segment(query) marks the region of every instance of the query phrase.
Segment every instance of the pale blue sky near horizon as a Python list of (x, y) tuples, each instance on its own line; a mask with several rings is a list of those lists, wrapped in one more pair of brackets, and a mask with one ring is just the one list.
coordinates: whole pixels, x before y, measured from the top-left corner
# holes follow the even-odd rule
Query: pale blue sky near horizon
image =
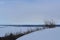
[(60, 24), (60, 0), (0, 0), (0, 24), (43, 24), (45, 20), (52, 19), (58, 24)]

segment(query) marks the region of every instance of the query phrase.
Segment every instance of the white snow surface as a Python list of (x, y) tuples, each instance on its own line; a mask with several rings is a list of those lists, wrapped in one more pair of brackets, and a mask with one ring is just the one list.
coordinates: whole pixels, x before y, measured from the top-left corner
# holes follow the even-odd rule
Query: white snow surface
[(37, 31), (29, 34), (17, 39), (18, 40), (60, 40), (60, 28), (58, 26), (58, 28), (46, 29), (41, 31)]
[[(60, 27), (56, 27), (56, 28), (47, 29), (39, 31), (34, 32), (23, 36), (17, 39), (18, 40), (60, 40)], [(12, 32), (12, 33), (21, 32), (28, 31), (26, 30), (31, 28), (23, 27), (16, 27), (18, 28), (14, 27), (7, 27), (5, 28), (0, 28), (0, 37), (5, 35), (7, 33), (8, 34)], [(34, 28), (33, 27), (33, 29), (34, 29)]]

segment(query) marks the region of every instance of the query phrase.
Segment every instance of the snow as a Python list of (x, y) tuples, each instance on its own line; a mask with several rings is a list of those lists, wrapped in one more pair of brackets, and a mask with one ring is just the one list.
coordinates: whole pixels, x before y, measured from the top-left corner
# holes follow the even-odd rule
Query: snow
[[(31, 29), (29, 28), (31, 27), (6, 27), (4, 28), (0, 28), (0, 37), (4, 36), (5, 34), (14, 33), (20, 32), (24, 32)], [(31, 28), (34, 29), (34, 27)]]
[(58, 26), (57, 28), (47, 29), (40, 31), (34, 32), (30, 34), (29, 34), (17, 39), (18, 40), (60, 40), (60, 28)]
[[(55, 28), (47, 29), (41, 31), (37, 31), (23, 36), (17, 39), (18, 40), (60, 40), (60, 28), (58, 27)], [(11, 33), (22, 32), (26, 31), (31, 28), (23, 27), (16, 27), (18, 28), (14, 27), (7, 27), (5, 28), (0, 28), (0, 37), (5, 35), (7, 32), (7, 34), (13, 32)]]

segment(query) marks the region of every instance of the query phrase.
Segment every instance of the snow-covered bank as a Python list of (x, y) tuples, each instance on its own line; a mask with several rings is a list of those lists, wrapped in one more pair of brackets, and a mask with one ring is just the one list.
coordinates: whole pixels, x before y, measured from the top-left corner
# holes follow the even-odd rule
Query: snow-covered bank
[(29, 34), (17, 39), (18, 40), (60, 40), (60, 28), (58, 26), (57, 28), (47, 29), (40, 31), (34, 32), (30, 34)]
[[(13, 33), (24, 32), (31, 29), (30, 27), (6, 27), (4, 28), (0, 28), (0, 37), (4, 36), (6, 34)], [(34, 27), (31, 28), (34, 29)]]
[[(18, 40), (60, 40), (60, 27), (56, 27), (56, 28), (47, 29), (39, 31), (34, 32), (27, 35), (25, 35), (17, 39)], [(4, 34), (9, 33), (13, 32), (11, 33), (21, 32), (28, 31), (26, 30), (31, 28), (23, 27), (16, 27), (18, 28), (14, 27), (7, 27), (5, 28), (0, 28), (0, 37), (6, 35)]]

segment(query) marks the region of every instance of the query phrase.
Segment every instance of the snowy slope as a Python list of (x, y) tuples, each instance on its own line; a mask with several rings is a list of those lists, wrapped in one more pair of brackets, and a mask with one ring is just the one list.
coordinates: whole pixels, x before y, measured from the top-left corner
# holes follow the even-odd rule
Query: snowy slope
[[(46, 29), (41, 31), (37, 31), (24, 36), (21, 36), (23, 37), (16, 39), (19, 40), (60, 40), (60, 27), (56, 27), (58, 28)], [(30, 29), (26, 27), (16, 27), (18, 28), (14, 27), (7, 27), (5, 28), (0, 28), (0, 37), (5, 35), (6, 32), (7, 34), (13, 32), (11, 33), (19, 32), (23, 32), (28, 30), (26, 29)]]
[[(0, 37), (4, 36), (6, 34), (12, 33), (23, 32), (27, 31), (29, 29), (30, 31), (30, 27), (6, 27), (4, 28), (0, 28)], [(33, 29), (35, 28), (33, 27), (32, 27)]]
[(17, 39), (18, 40), (60, 40), (60, 28), (58, 27), (56, 28), (51, 29), (47, 29), (40, 31), (34, 32), (30, 34), (29, 34)]

